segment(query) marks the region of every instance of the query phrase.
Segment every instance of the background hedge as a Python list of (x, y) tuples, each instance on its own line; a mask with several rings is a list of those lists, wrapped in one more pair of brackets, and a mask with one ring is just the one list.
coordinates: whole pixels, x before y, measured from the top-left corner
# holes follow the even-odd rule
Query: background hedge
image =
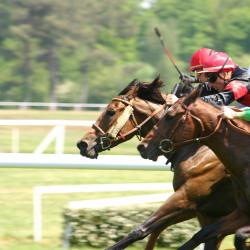
[[(153, 205), (133, 206), (118, 208), (108, 208), (95, 210), (86, 209), (76, 210), (66, 209), (64, 214), (65, 228), (68, 233), (67, 237), (71, 246), (88, 246), (105, 248), (114, 244), (125, 236), (133, 229), (143, 222), (160, 206), (155, 204)], [(162, 246), (171, 248), (175, 248), (190, 238), (199, 228), (197, 221), (194, 219), (171, 226), (161, 234), (157, 242), (157, 246)], [(142, 243), (133, 243), (137, 245)], [(145, 243), (146, 239), (143, 240)]]

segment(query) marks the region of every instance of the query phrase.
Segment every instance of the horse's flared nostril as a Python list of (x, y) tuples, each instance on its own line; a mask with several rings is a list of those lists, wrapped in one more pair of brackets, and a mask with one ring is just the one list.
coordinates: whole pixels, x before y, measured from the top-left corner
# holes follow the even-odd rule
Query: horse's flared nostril
[(146, 150), (146, 146), (142, 143), (137, 146), (137, 150), (139, 151), (141, 155), (145, 155), (144, 154)]
[(85, 141), (79, 141), (78, 143), (77, 141), (77, 146), (80, 151), (85, 151), (87, 149), (88, 145), (89, 144)]

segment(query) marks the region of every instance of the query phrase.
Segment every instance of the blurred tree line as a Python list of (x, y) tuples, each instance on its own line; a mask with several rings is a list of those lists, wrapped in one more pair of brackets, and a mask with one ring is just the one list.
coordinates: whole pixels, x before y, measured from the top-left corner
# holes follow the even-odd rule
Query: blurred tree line
[[(223, 0), (191, 0), (184, 1), (180, 0), (104, 0), (100, 1), (88, 0), (1, 0), (0, 5), (0, 101), (39, 101), (62, 102), (94, 102), (103, 103), (107, 102), (131, 81), (135, 78), (145, 81), (151, 81), (159, 72), (166, 83), (166, 89), (170, 90), (172, 85), (178, 81), (178, 75), (163, 51), (153, 29), (157, 26), (163, 35), (166, 43), (182, 71), (187, 72), (188, 62), (192, 53), (201, 47), (209, 47), (229, 53), (236, 63), (246, 67), (250, 64), (250, 28), (250, 0)], [(145, 3), (152, 3), (145, 8)]]

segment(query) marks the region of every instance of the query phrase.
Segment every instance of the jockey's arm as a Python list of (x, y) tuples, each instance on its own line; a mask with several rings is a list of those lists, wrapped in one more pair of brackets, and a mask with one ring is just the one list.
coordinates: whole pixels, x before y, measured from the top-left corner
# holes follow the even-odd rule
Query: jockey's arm
[(224, 110), (222, 115), (223, 117), (228, 119), (232, 119), (236, 118), (248, 121), (250, 121), (250, 108), (246, 108), (241, 110), (242, 111), (235, 111), (230, 108), (231, 107), (224, 106)]
[(187, 74), (183, 74), (178, 78), (180, 79), (182, 83), (186, 84), (197, 83), (199, 82), (197, 78), (193, 76)]
[(219, 105), (220, 106), (224, 105), (228, 105), (234, 101), (235, 99), (232, 91), (225, 91), (215, 94), (213, 94), (205, 96), (202, 96), (201, 99), (207, 102), (208, 102)]
[(228, 105), (232, 103), (232, 102), (236, 100), (238, 101), (246, 95), (247, 95), (248, 91), (247, 85), (243, 82), (241, 81), (235, 80), (228, 83), (223, 90), (216, 93), (211, 94), (211, 90), (208, 90), (207, 93), (203, 94), (201, 99), (205, 100), (203, 101), (214, 103), (218, 105)]
[(235, 117), (236, 118), (242, 119), (248, 121), (250, 121), (250, 108), (246, 108), (248, 109), (244, 109), (240, 112), (236, 112)]

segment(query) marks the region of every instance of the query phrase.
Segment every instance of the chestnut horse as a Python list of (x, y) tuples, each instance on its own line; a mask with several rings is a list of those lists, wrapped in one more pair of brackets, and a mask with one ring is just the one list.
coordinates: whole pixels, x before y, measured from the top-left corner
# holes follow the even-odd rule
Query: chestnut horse
[[(138, 148), (143, 157), (156, 160), (161, 151), (170, 152), (187, 144), (198, 142), (212, 149), (231, 174), (234, 188), (236, 195), (237, 208), (233, 212), (222, 218), (215, 223), (205, 227), (192, 237), (193, 238), (178, 249), (187, 250), (193, 249), (201, 243), (219, 235), (224, 236), (233, 233), (240, 227), (250, 224), (250, 150), (249, 146), (250, 138), (250, 124), (244, 121), (237, 120), (233, 121), (221, 118), (222, 111), (220, 107), (207, 103), (197, 97), (199, 96), (199, 88), (188, 96), (180, 99), (172, 106), (168, 110), (157, 125), (157, 128), (153, 128)], [(224, 209), (228, 206), (224, 204)]]
[[(202, 226), (212, 223), (235, 209), (234, 198), (232, 188), (231, 181), (223, 166), (218, 160), (211, 150), (204, 146), (192, 145), (177, 151), (168, 158), (174, 169), (174, 177), (173, 184), (175, 192), (149, 219), (133, 231), (126, 237), (109, 249), (123, 249), (134, 242), (143, 238), (151, 234), (146, 249), (153, 249), (155, 241), (162, 230), (169, 226), (185, 220), (197, 217)], [(129, 139), (137, 133), (141, 136), (145, 136), (147, 133), (160, 118), (162, 111), (162, 104), (165, 103), (164, 96), (159, 89), (162, 84), (159, 79), (156, 79), (150, 84), (139, 83), (134, 81), (120, 93), (118, 97), (114, 98), (101, 115), (91, 130), (77, 143), (82, 155), (93, 158), (97, 157), (99, 152), (117, 145)], [(134, 109), (133, 114), (128, 119), (116, 136), (115, 140), (108, 134), (113, 131), (114, 125), (125, 109), (131, 102)], [(205, 249), (219, 249), (215, 244), (220, 242), (216, 240), (206, 243)], [(183, 85), (176, 94), (181, 95)]]
[(164, 83), (157, 77), (151, 84), (141, 83), (136, 79), (131, 82), (125, 89), (121, 91), (117, 97), (113, 98), (104, 111), (99, 117), (96, 122), (92, 127), (77, 144), (77, 146), (80, 150), (81, 155), (90, 158), (98, 158), (98, 153), (111, 148), (130, 139), (134, 136), (137, 135), (139, 139), (145, 136), (156, 123), (159, 119), (164, 110), (165, 98), (164, 94), (161, 93), (160, 88)]

